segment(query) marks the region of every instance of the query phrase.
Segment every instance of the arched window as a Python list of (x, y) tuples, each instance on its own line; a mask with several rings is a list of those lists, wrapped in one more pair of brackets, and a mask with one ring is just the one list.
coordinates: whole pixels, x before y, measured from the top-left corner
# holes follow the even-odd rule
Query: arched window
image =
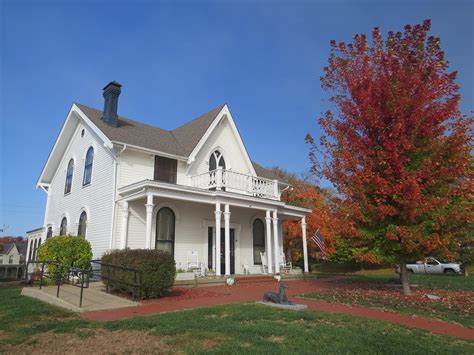
[(53, 226), (49, 226), (47, 229), (46, 239), (50, 238), (51, 236), (52, 238), (52, 232), (53, 234), (52, 227)]
[(74, 163), (73, 159), (71, 159), (68, 164), (66, 175), (65, 189), (64, 192), (66, 194), (71, 192), (72, 182), (73, 179)]
[(87, 219), (87, 214), (84, 210), (80, 215), (78, 229), (78, 233), (77, 235), (85, 238), (86, 237)]
[(33, 245), (33, 259), (31, 260), (36, 260), (36, 256), (37, 244), (37, 239), (35, 239)]
[(222, 169), (226, 169), (226, 165), (225, 160), (222, 154), (217, 150), (216, 149), (211, 155), (209, 162), (209, 171), (211, 171), (217, 169), (217, 167), (222, 167)]
[(62, 235), (66, 235), (67, 233), (67, 219), (66, 217), (62, 217), (64, 218), (61, 220), (60, 229), (60, 233), (59, 233), (62, 237)]
[(30, 240), (30, 246), (28, 260), (34, 260), (33, 249), (34, 251), (34, 245), (35, 241), (34, 240)]
[(85, 162), (84, 173), (83, 182), (83, 186), (87, 185), (91, 183), (92, 171), (94, 154), (94, 150), (93, 147), (90, 147), (87, 152)]
[(156, 225), (156, 249), (167, 251), (174, 257), (175, 226), (175, 214), (169, 207), (164, 207), (159, 210), (157, 214)]
[(256, 219), (253, 223), (253, 243), (254, 265), (261, 265), (262, 263), (260, 252), (261, 253), (265, 252), (265, 231), (264, 224), (261, 219)]

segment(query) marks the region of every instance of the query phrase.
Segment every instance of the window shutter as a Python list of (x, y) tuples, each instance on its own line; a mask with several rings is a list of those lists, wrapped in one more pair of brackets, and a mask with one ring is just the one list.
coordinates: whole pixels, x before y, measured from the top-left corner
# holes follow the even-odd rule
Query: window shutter
[(177, 170), (177, 160), (159, 156), (155, 156), (154, 180), (166, 182), (176, 184)]

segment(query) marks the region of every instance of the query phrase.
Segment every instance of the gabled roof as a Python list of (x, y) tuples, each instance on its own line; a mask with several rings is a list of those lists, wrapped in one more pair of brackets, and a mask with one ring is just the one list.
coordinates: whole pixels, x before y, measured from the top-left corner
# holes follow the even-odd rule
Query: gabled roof
[(257, 163), (253, 161), (251, 161), (257, 175), (258, 176), (273, 180), (280, 180), (281, 182), (281, 178), (280, 178), (272, 171), (263, 167)]
[(4, 243), (4, 251), (1, 253), (0, 254), (4, 254), (8, 255), (13, 249), (15, 246), (17, 249), (19, 254), (25, 256), (26, 256), (27, 248), (27, 244), (25, 243)]
[(225, 106), (225, 104), (223, 104), (195, 119), (171, 131), (181, 145), (185, 156), (189, 156), (204, 135), (215, 119)]
[[(80, 110), (106, 135), (109, 140), (113, 142), (131, 145), (180, 157), (187, 158), (193, 151), (226, 104), (221, 105), (204, 114), (173, 130), (169, 131), (120, 116), (118, 118), (118, 127), (113, 127), (109, 125), (102, 120), (102, 111), (80, 104), (76, 104)], [(252, 161), (253, 166), (257, 175), (258, 176), (270, 179), (278, 179), (278, 177), (271, 171)]]
[(208, 128), (225, 105), (221, 105), (199, 117), (174, 130), (170, 131), (142, 123), (120, 116), (118, 119), (118, 127), (113, 127), (109, 125), (102, 120), (102, 111), (80, 104), (76, 104), (86, 115), (111, 141), (121, 143), (132, 145), (186, 158), (197, 144)]

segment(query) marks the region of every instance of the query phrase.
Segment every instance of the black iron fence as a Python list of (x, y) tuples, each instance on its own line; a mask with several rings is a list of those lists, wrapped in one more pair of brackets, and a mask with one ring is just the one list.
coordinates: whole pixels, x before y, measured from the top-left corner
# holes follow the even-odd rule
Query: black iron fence
[(106, 288), (106, 292), (115, 291), (130, 294), (134, 299), (141, 298), (143, 288), (142, 275), (141, 271), (133, 268), (101, 262), (100, 260), (93, 260), (91, 263), (91, 269), (95, 270), (94, 273), (94, 277), (101, 279)]
[(56, 261), (35, 261), (28, 261), (26, 265), (23, 281), (30, 284), (39, 284), (40, 289), (46, 285), (50, 286), (54, 285), (57, 287), (56, 296), (58, 299), (60, 292), (61, 285), (66, 284), (80, 288), (79, 307), (82, 307), (84, 289), (89, 287), (90, 268), (85, 269), (77, 267), (73, 265), (66, 265)]
[(80, 289), (79, 307), (82, 307), (84, 290), (89, 288), (91, 282), (101, 281), (105, 286), (107, 294), (112, 291), (130, 294), (135, 299), (140, 298), (143, 293), (142, 275), (140, 271), (132, 268), (104, 263), (99, 260), (92, 260), (88, 268), (80, 268), (73, 265), (66, 265), (56, 261), (42, 261), (34, 260), (27, 262), (25, 269), (23, 280), (26, 284), (38, 285), (41, 290), (43, 286), (57, 286), (56, 297), (59, 297), (61, 285), (65, 284), (81, 288)]

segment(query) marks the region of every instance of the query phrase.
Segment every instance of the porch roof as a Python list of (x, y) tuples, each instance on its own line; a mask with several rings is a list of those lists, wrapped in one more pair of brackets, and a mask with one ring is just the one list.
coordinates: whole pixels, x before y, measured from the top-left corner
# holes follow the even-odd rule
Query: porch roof
[(122, 187), (118, 189), (119, 200), (131, 201), (144, 198), (150, 194), (156, 196), (165, 197), (173, 199), (210, 204), (221, 203), (233, 206), (263, 210), (275, 210), (281, 215), (290, 217), (297, 217), (301, 218), (312, 211), (311, 209), (289, 205), (281, 201), (274, 200), (225, 191), (214, 191), (152, 180), (144, 180)]

